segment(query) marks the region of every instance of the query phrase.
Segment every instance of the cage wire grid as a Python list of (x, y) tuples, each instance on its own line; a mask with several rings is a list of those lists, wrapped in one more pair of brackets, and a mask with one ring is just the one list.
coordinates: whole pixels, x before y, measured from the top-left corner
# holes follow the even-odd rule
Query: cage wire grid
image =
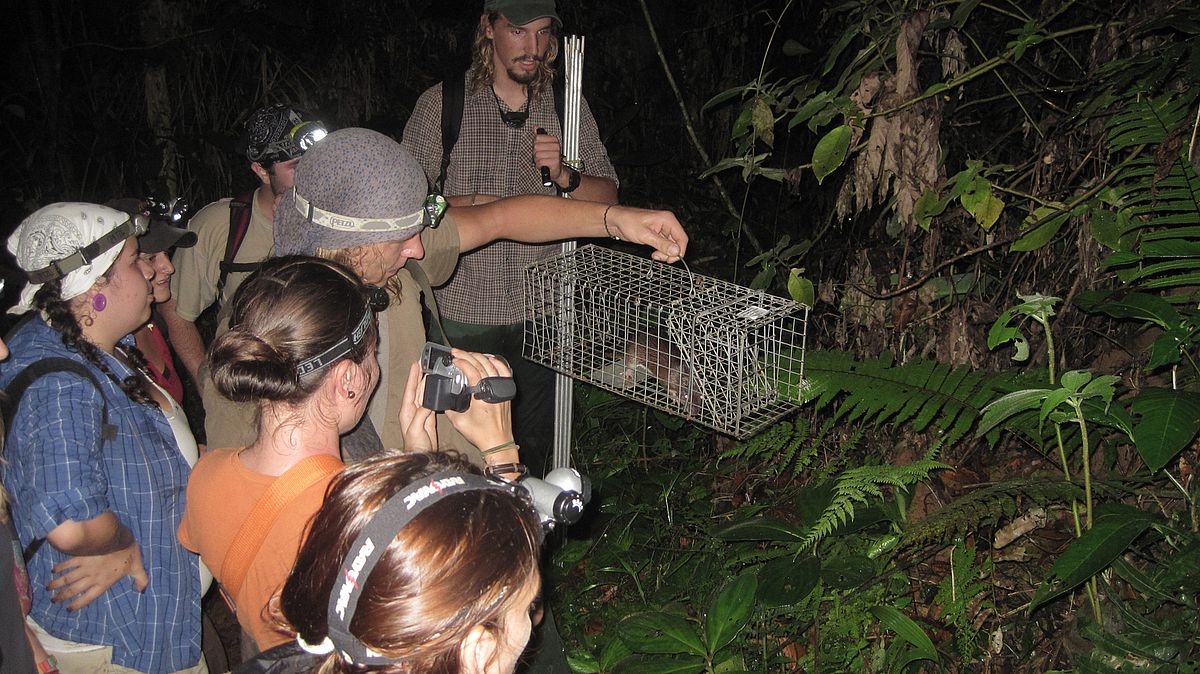
[(784, 298), (591, 244), (531, 265), (525, 270), (525, 357), (559, 372), (740, 439), (752, 436), (796, 408), (801, 400), (808, 307)]

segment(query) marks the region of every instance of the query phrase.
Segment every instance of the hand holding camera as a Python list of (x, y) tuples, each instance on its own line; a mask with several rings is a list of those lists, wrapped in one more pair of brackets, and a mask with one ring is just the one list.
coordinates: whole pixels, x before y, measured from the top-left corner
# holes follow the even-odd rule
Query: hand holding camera
[[(422, 350), (421, 363), (426, 380), (422, 403), (426, 408), (439, 412), (445, 411), (466, 412), (473, 398), (489, 403), (498, 403), (510, 401), (516, 396), (516, 386), (507, 362), (501, 357), (474, 353), (450, 348), (428, 341)], [(468, 369), (478, 376), (470, 379), (459, 365), (466, 362)]]
[[(402, 400), (399, 416), (405, 439), (405, 448), (409, 451), (429, 451), (437, 449), (436, 412), (449, 412), (448, 418), (472, 443), (484, 448), (507, 442), (512, 439), (509, 401), (515, 396), (515, 386), (506, 362), (500, 357), (455, 350), (430, 342), (425, 345), (420, 359), (412, 364)], [(471, 406), (472, 398), (488, 403)], [(492, 445), (484, 444), (496, 440)]]

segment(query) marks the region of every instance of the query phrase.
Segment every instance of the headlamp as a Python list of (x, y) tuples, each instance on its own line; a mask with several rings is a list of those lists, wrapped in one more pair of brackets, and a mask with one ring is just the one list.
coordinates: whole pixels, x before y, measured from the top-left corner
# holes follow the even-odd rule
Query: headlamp
[[(379, 233), (386, 232), (407, 232), (418, 226), (436, 228), (448, 205), (444, 197), (436, 194), (428, 194), (419, 210), (404, 216), (390, 218), (384, 217), (360, 217), (345, 215), (323, 209), (313, 204), (298, 192), (298, 188), (293, 185), (294, 208), (307, 220), (321, 226), (338, 231)], [(420, 233), (412, 230), (411, 234)]]
[(154, 219), (176, 225), (185, 219), (191, 206), (182, 197), (175, 197), (168, 200), (161, 200), (148, 196), (145, 200), (146, 206), (145, 211)]
[(294, 126), (289, 135), (301, 152), (307, 151), (317, 142), (323, 139), (327, 135), (327, 131), (320, 122), (304, 122)]
[(318, 142), (327, 136), (327, 130), (321, 121), (303, 121), (299, 115), (293, 112), (290, 121), (294, 123), (289, 131), (277, 140), (266, 145), (260, 153), (261, 161), (270, 161), (275, 162), (296, 159)]

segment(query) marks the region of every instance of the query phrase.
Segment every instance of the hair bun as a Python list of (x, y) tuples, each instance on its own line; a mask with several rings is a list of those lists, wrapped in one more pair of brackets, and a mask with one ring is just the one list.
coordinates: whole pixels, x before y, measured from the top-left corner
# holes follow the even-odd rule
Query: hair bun
[(262, 338), (236, 326), (215, 340), (210, 350), (211, 377), (219, 392), (224, 396), (236, 402), (250, 402), (259, 400), (280, 401), (292, 399), (298, 380), (294, 362)]

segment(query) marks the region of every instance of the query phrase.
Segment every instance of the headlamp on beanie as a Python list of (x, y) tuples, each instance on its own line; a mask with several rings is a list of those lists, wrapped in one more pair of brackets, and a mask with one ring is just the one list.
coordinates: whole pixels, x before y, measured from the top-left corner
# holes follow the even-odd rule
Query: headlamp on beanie
[(282, 104), (277, 104), (257, 110), (247, 123), (243, 137), (243, 144), (247, 158), (268, 168), (274, 163), (296, 159), (327, 135), (327, 130), (323, 123), (317, 120), (307, 119), (303, 112)]
[(309, 221), (332, 230), (348, 232), (420, 232), (416, 228), (436, 228), (448, 206), (446, 199), (438, 194), (431, 194), (427, 196), (420, 210), (407, 215), (396, 217), (359, 217), (340, 214), (320, 208), (301, 195), (296, 187), (293, 187), (294, 204), (297, 211)]

